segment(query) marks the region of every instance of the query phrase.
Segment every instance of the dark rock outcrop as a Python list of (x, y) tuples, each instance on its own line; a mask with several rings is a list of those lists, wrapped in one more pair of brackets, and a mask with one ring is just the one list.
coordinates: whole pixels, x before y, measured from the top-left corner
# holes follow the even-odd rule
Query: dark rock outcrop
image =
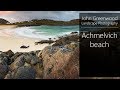
[(0, 18), (0, 24), (6, 24), (10, 22), (4, 19)]
[(6, 65), (0, 64), (0, 79), (4, 79), (5, 75), (8, 73), (9, 69), (8, 70), (8, 65)]
[[(77, 40), (79, 36), (71, 36), (73, 37), (72, 39), (69, 35), (68, 39), (67, 37), (64, 37), (56, 42), (60, 45), (54, 45), (45, 47), (43, 50), (40, 50), (28, 52), (18, 52), (14, 53), (10, 50), (9, 50), (6, 52), (0, 52), (0, 79), (78, 79), (79, 77), (79, 42), (77, 42)], [(63, 41), (60, 44), (59, 42)], [(67, 42), (64, 41), (68, 40), (67, 41)]]
[(69, 34), (78, 34), (78, 32), (72, 32)]
[(23, 66), (19, 68), (15, 71), (13, 79), (35, 79), (36, 71), (31, 67), (25, 66)]
[(47, 43), (50, 44), (55, 42), (52, 40), (42, 40), (38, 42), (35, 42), (35, 45)]
[(20, 67), (24, 65), (25, 61), (24, 55), (20, 55), (22, 56), (17, 57), (14, 62), (10, 65), (10, 68), (12, 71), (15, 70)]
[(56, 43), (53, 44), (53, 46), (59, 46), (69, 44), (72, 42), (78, 42), (80, 38), (80, 35), (78, 34), (76, 35), (70, 35), (62, 37), (58, 37), (60, 38), (54, 42)]
[(14, 54), (15, 55), (11, 57), (11, 62), (14, 62), (14, 60), (17, 60), (15, 59), (24, 53), (21, 52), (17, 52)]
[(11, 50), (7, 50), (9, 51), (3, 53), (7, 54), (7, 56), (11, 58), (14, 54)]
[(22, 45), (20, 48), (25, 48), (23, 49), (28, 48), (29, 48), (29, 46)]
[(12, 70), (14, 70), (22, 66), (24, 66), (25, 62), (31, 65), (34, 65), (38, 63), (39, 61), (38, 57), (34, 54), (36, 53), (29, 52), (31, 53), (24, 53), (17, 57), (14, 61), (10, 66)]
[(11, 60), (9, 56), (10, 55), (5, 54), (7, 53), (2, 52), (0, 55), (0, 63), (6, 65), (6, 64), (10, 65), (11, 64)]

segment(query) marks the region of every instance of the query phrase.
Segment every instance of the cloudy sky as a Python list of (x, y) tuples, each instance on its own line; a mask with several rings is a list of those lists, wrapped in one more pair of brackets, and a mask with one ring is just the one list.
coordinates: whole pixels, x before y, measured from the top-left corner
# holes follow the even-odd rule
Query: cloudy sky
[(46, 19), (61, 20), (65, 20), (78, 19), (79, 17), (79, 11), (0, 11), (0, 18), (3, 18), (11, 22), (21, 21), (35, 19)]
[(46, 19), (61, 20), (65, 20), (78, 19), (79, 17), (79, 13), (93, 13), (91, 12), (96, 13), (102, 13), (100, 12), (105, 13), (114, 13), (112, 12), (116, 13), (120, 13), (120, 11), (0, 11), (0, 18), (3, 18), (11, 22), (23, 21), (27, 20), (36, 19)]

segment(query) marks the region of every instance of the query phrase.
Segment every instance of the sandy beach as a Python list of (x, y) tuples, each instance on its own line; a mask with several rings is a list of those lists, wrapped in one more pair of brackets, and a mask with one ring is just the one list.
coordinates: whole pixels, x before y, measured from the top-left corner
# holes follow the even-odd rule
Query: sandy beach
[(12, 28), (16, 28), (18, 26), (16, 25), (0, 25), (0, 30)]
[[(28, 38), (20, 37), (8, 36), (10, 35), (6, 36), (8, 35), (2, 35), (6, 33), (0, 33), (0, 51), (5, 51), (12, 50), (14, 52), (26, 52), (38, 50), (41, 50), (45, 47), (49, 45), (47, 44), (43, 44), (35, 45), (35, 43), (36, 39), (32, 39)], [(17, 25), (0, 25), (0, 30), (8, 29), (13, 28), (17, 27), (15, 26)], [(19, 47), (23, 45), (28, 46), (30, 47), (25, 49), (23, 49)]]

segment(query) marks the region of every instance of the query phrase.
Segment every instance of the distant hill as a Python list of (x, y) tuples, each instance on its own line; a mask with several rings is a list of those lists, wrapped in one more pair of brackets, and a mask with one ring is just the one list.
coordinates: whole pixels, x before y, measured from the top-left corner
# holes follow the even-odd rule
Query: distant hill
[(32, 19), (34, 20), (20, 22), (12, 23), (19, 26), (33, 26), (46, 25), (79, 25), (79, 19), (75, 19), (70, 21), (59, 21), (47, 19), (42, 19), (40, 20), (36, 19)]
[(4, 19), (0, 18), (0, 24), (6, 24), (10, 23), (10, 22)]

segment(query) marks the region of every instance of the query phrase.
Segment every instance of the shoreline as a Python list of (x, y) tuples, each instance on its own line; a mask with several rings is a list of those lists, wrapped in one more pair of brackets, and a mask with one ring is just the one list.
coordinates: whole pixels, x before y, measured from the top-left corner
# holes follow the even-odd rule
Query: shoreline
[[(73, 35), (75, 34), (68, 36), (63, 36), (61, 37), (51, 44), (46, 44), (41, 44), (37, 45), (35, 43), (37, 39), (33, 39), (21, 37), (16, 37), (15, 34), (12, 33), (14, 32), (8, 31), (8, 33), (4, 33), (4, 29), (2, 30), (0, 34), (0, 59), (1, 57), (0, 64), (0, 78), (3, 79), (50, 79), (54, 78), (58, 79), (62, 78), (75, 79), (79, 78), (79, 57), (78, 59), (79, 53), (79, 35)], [(26, 48), (21, 48), (21, 46), (25, 47)], [(48, 42), (43, 40), (45, 43)], [(74, 72), (76, 73), (72, 74), (70, 74)], [(49, 46), (50, 45), (50, 47), (45, 47), (48, 46)], [(63, 72), (65, 73), (60, 73)], [(10, 30), (12, 30), (11, 28)], [(52, 69), (51, 67), (52, 65)], [(50, 70), (51, 68), (51, 72)]]
[[(29, 38), (18, 36), (20, 37), (15, 37), (11, 35), (8, 34), (8, 35), (5, 33), (0, 33), (0, 43), (1, 43), (0, 47), (0, 51), (5, 52), (9, 50), (12, 50), (14, 53), (19, 52), (28, 52), (37, 50), (41, 50), (45, 47), (49, 45), (50, 44), (45, 44), (35, 45), (35, 41), (42, 40), (40, 39)], [(16, 25), (0, 25), (0, 30), (10, 29), (15, 28), (18, 26)], [(26, 49), (20, 48), (22, 45), (29, 46), (29, 48), (24, 48)]]
[[(49, 45), (50, 44), (45, 44), (35, 45), (35, 40), (34, 39), (24, 38), (21, 37), (21, 38), (8, 37), (0, 36), (0, 43), (1, 43), (0, 47), (0, 51), (4, 51), (5, 52), (9, 50), (12, 50), (14, 52), (28, 52), (37, 50), (41, 50), (45, 47)], [(29, 46), (29, 48), (25, 48), (24, 50), (24, 48), (20, 48), (22, 45)]]
[[(35, 45), (35, 42), (37, 42), (45, 39), (37, 38), (30, 38), (19, 36), (15, 36), (14, 33), (10, 32), (11, 33), (7, 32), (9, 33), (4, 33), (4, 31), (2, 32), (0, 32), (0, 43), (1, 43), (0, 47), (0, 51), (7, 52), (5, 51), (12, 50), (14, 53), (19, 52), (27, 52), (39, 50), (43, 50), (46, 46), (52, 45), (53, 44), (49, 44), (47, 43), (48, 44), (45, 43), (37, 45)], [(11, 28), (15, 28), (18, 26), (14, 25), (0, 25), (0, 30), (12, 29), (11, 30), (13, 29)], [(30, 46), (27, 48), (19, 48), (22, 46)], [(56, 39), (57, 41), (57, 38)]]

